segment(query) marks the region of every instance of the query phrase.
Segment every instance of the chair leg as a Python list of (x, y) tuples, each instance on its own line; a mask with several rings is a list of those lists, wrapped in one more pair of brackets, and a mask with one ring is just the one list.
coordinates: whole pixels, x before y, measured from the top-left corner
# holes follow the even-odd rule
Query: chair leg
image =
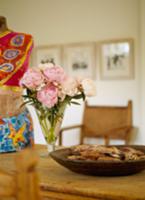
[(84, 137), (82, 131), (80, 131), (80, 144), (83, 144), (83, 141)]
[(62, 144), (62, 131), (60, 131), (59, 136), (59, 146), (63, 145)]
[(127, 136), (125, 139), (125, 145), (128, 145), (129, 143), (129, 138)]
[(108, 146), (109, 144), (109, 137), (107, 136), (106, 135), (104, 139), (105, 141), (105, 145)]
[(126, 134), (125, 141), (125, 145), (128, 145), (130, 141), (131, 134), (131, 130), (129, 130)]

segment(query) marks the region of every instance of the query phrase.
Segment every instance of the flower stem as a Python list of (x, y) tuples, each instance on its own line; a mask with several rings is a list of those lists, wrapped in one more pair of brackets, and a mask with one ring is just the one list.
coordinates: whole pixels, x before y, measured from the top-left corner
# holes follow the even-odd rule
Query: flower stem
[(47, 113), (47, 115), (42, 111), (44, 110), (36, 110), (37, 115), (42, 129), (42, 131), (44, 135), (45, 139), (47, 142), (48, 143), (54, 143), (56, 140), (57, 135), (56, 137), (56, 135), (58, 131), (56, 131), (60, 128), (59, 127), (58, 123), (62, 124), (61, 123), (63, 116), (65, 108), (67, 104), (67, 102), (62, 102), (60, 105), (58, 110), (56, 114), (53, 109), (52, 111), (51, 109), (50, 113), (49, 118)]
[(47, 139), (49, 143), (51, 143), (55, 142), (56, 139), (54, 131), (55, 131), (55, 128), (56, 127), (52, 126), (49, 131), (48, 138)]

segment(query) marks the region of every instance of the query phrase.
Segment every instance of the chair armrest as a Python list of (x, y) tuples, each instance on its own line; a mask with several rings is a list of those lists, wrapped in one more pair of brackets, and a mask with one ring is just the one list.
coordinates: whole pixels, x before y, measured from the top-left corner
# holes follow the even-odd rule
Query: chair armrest
[(82, 128), (83, 125), (72, 125), (74, 126), (70, 126), (62, 128), (61, 129), (60, 131), (61, 133), (65, 131), (78, 128)]
[(139, 128), (135, 126), (132, 126), (131, 129), (137, 132)]
[(81, 125), (76, 125), (65, 127), (60, 129), (59, 136), (59, 144), (61, 147), (62, 143), (62, 133), (65, 131), (74, 129), (78, 128), (82, 128), (83, 125), (79, 124)]

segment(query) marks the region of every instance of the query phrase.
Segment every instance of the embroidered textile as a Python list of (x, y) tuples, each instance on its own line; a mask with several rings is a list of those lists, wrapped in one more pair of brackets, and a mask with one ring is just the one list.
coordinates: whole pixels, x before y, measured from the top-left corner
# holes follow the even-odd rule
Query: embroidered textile
[(0, 88), (17, 89), (15, 88), (19, 89), (20, 88), (19, 83), (19, 81), (27, 69), (28, 67), (29, 59), (31, 51), (33, 47), (33, 43), (32, 36), (28, 34), (14, 32), (12, 31), (7, 31), (4, 33), (0, 34)]
[(15, 116), (7, 118), (0, 118), (0, 153), (5, 152), (11, 152), (16, 151), (22, 149), (27, 146), (32, 146), (33, 144), (34, 139), (33, 136), (34, 135), (33, 133), (32, 120), (28, 110), (26, 110), (17, 116)]

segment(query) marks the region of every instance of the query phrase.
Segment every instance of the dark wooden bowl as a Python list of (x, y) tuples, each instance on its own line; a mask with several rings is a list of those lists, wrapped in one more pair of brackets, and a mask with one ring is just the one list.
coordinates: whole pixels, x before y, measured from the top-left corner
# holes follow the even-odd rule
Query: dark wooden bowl
[[(145, 169), (145, 159), (141, 160), (127, 161), (92, 161), (74, 160), (70, 160), (67, 158), (71, 151), (70, 148), (64, 148), (66, 149), (57, 150), (53, 152), (50, 153), (50, 156), (57, 162), (63, 166), (74, 172), (75, 172), (88, 175), (99, 176), (122, 176), (134, 174), (139, 172)], [(145, 146), (137, 145), (129, 145), (131, 146), (123, 145), (117, 145), (116, 147), (120, 148), (123, 147), (132, 147), (138, 150), (140, 150), (144, 152), (145, 154)]]

